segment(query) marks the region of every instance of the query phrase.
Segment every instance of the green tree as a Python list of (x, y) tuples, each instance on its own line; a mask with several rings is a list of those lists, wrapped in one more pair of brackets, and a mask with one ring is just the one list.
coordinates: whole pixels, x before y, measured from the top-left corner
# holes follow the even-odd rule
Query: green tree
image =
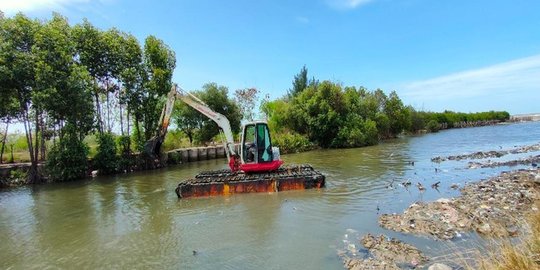
[(203, 122), (203, 115), (199, 112), (192, 108), (188, 105), (181, 101), (177, 101), (174, 106), (173, 114), (172, 117), (178, 129), (182, 131), (188, 138), (192, 146), (195, 134), (200, 129)]
[(99, 133), (103, 133), (104, 129), (100, 98), (100, 94), (104, 93), (105, 89), (99, 84), (107, 81), (110, 74), (110, 70), (108, 66), (107, 47), (102, 32), (85, 19), (84, 19), (82, 24), (74, 25), (73, 32), (73, 38), (75, 42), (75, 46), (80, 63), (85, 66), (93, 80), (93, 93), (96, 110), (97, 128)]
[(293, 85), (292, 89), (289, 89), (288, 93), (289, 97), (293, 97), (297, 95), (302, 92), (302, 91), (308, 87), (308, 71), (305, 64), (297, 75), (296, 74), (292, 83)]
[(292, 100), (289, 115), (289, 119), (292, 129), (299, 133), (308, 135), (311, 141), (315, 142), (323, 147), (328, 147), (332, 145), (332, 141), (337, 135), (342, 124), (343, 114), (346, 112), (342, 89), (340, 85), (328, 81), (324, 81), (318, 85), (313, 85), (309, 87)]
[(98, 169), (100, 174), (108, 174), (115, 173), (118, 168), (118, 164), (119, 160), (116, 154), (117, 150), (115, 141), (114, 136), (110, 133), (105, 133), (101, 134), (98, 134), (97, 138), (98, 140), (98, 146), (97, 153), (94, 159), (95, 168)]
[(91, 102), (92, 81), (87, 69), (74, 61), (75, 53), (75, 45), (71, 36), (71, 29), (66, 19), (56, 13), (51, 20), (36, 33), (36, 43), (34, 47), (34, 52), (36, 59), (36, 84), (33, 95), (36, 110), (44, 109), (56, 122), (70, 124), (74, 127), (73, 131), (81, 140), (86, 136), (93, 126), (93, 106)]
[(269, 127), (272, 132), (283, 132), (285, 128), (288, 128), (289, 124), (288, 112), (291, 104), (284, 99), (276, 99), (278, 100), (270, 101), (266, 100), (262, 102), (260, 109), (267, 119)]
[[(195, 93), (195, 94), (213, 110), (225, 116), (229, 121), (233, 132), (236, 133), (240, 131), (240, 121), (242, 116), (239, 108), (233, 100), (228, 97), (228, 88), (224, 86), (219, 86), (215, 83), (208, 83), (203, 86), (203, 90)], [(216, 123), (205, 117), (204, 118), (199, 130), (196, 135), (196, 139), (200, 142), (207, 142), (212, 140), (219, 132), (219, 128)]]
[(49, 154), (46, 164), (48, 172), (52, 181), (68, 181), (78, 179), (85, 177), (88, 167), (87, 154), (88, 156), (88, 147), (79, 138), (71, 125), (68, 125), (63, 128), (63, 132), (65, 135), (59, 143), (53, 146)]
[(32, 133), (31, 113), (34, 107), (32, 105), (32, 90), (35, 85), (35, 56), (32, 50), (35, 40), (35, 34), (41, 27), (39, 22), (30, 19), (20, 13), (11, 18), (4, 18), (0, 20), (0, 93), (4, 102), (11, 102), (15, 100), (18, 105), (18, 114), (24, 126), (30, 156), (31, 164), (29, 172), (29, 181), (34, 184), (40, 180), (37, 170), (37, 150), (33, 142), (34, 137), (37, 138), (37, 125)]
[(395, 91), (392, 91), (388, 97), (385, 104), (384, 108), (384, 112), (387, 116), (389, 120), (390, 127), (389, 129), (391, 138), (399, 134), (404, 130), (408, 129), (411, 125), (411, 120), (409, 111), (405, 107)]
[(143, 60), (145, 69), (145, 76), (143, 76), (144, 88), (147, 93), (143, 95), (141, 108), (142, 112), (142, 120), (144, 131), (144, 139), (148, 140), (154, 135), (157, 128), (161, 110), (163, 106), (163, 101), (159, 98), (166, 96), (170, 90), (172, 85), (172, 76), (175, 66), (176, 61), (174, 52), (162, 41), (150, 35), (145, 41), (144, 52), (144, 56)]

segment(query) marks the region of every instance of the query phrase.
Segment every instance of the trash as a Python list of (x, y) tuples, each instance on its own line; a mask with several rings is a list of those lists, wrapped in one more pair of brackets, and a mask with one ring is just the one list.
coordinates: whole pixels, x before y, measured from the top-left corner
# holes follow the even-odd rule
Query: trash
[(455, 160), (457, 161), (465, 159), (476, 159), (495, 158), (499, 158), (508, 154), (518, 154), (530, 152), (535, 151), (540, 151), (540, 143), (524, 146), (514, 149), (509, 150), (493, 151), (476, 152), (474, 153), (458, 155), (444, 157), (438, 156), (431, 159), (432, 162), (438, 163), (449, 160)]
[(370, 234), (366, 234), (361, 240), (362, 245), (368, 250), (368, 257), (359, 258), (354, 256), (350, 257), (347, 253), (338, 251), (338, 255), (343, 259), (345, 267), (348, 269), (406, 269), (414, 268), (428, 261), (428, 258), (421, 253), (418, 249), (411, 245), (402, 242), (394, 238), (390, 239), (384, 235), (374, 236)]
[(465, 185), (461, 190), (462, 195), (452, 199), (443, 198), (429, 203), (419, 202), (413, 203), (401, 214), (384, 214), (379, 217), (379, 224), (384, 228), (400, 232), (417, 234), (442, 239), (451, 239), (465, 231), (476, 231), (484, 235), (505, 236), (515, 236), (518, 232), (516, 225), (517, 220), (529, 211), (538, 211), (532, 206), (534, 202), (540, 199), (540, 185), (534, 183), (540, 173), (540, 169), (533, 169), (529, 170), (521, 170), (510, 172), (504, 172), (499, 175), (486, 180)]

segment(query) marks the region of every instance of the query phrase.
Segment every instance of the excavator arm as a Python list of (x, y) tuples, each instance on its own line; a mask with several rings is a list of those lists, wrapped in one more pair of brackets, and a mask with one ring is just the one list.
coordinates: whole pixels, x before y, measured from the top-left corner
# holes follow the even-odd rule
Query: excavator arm
[(169, 93), (160, 118), (160, 123), (155, 136), (148, 141), (145, 146), (146, 151), (155, 155), (159, 155), (160, 148), (166, 135), (175, 101), (179, 99), (206, 116), (215, 122), (220, 127), (222, 135), (225, 137), (224, 144), (225, 151), (228, 159), (229, 165), (232, 171), (238, 171), (239, 167), (239, 159), (235, 149), (233, 136), (229, 120), (223, 115), (210, 109), (204, 102), (192, 94), (185, 91), (174, 83)]

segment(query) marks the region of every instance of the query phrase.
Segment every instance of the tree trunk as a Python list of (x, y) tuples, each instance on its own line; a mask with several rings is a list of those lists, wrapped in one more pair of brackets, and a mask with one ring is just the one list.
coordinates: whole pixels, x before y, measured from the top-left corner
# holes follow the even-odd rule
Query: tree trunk
[(2, 139), (2, 143), (0, 151), (0, 164), (4, 163), (3, 162), (3, 154), (5, 150), (5, 146), (7, 138), (8, 131), (9, 125), (9, 119), (6, 123), (6, 129), (4, 135)]
[(107, 130), (110, 134), (111, 130), (111, 126), (110, 111), (110, 102), (109, 98), (108, 83), (107, 84), (106, 100), (107, 106)]
[[(41, 179), (40, 178), (37, 167), (38, 165), (39, 144), (39, 134), (43, 132), (40, 131), (40, 120), (39, 122), (40, 114), (37, 108), (36, 107), (35, 116), (35, 145), (33, 146), (34, 152), (34, 158), (31, 162), (31, 169), (33, 178), (33, 183), (39, 183)], [(40, 135), (43, 136), (43, 134)]]
[(31, 183), (37, 183), (39, 179), (37, 171), (37, 160), (35, 156), (34, 157), (33, 145), (32, 130), (31, 132), (30, 120), (28, 115), (28, 111), (25, 106), (23, 110), (23, 123), (25, 128), (25, 132), (28, 146), (28, 150), (30, 155), (31, 162), (31, 166), (28, 173), (28, 182)]
[(42, 114), (40, 118), (40, 122), (41, 128), (40, 126), (41, 132), (41, 155), (40, 160), (43, 161), (45, 160), (46, 146), (44, 132), (46, 131), (45, 128), (44, 118)]
[(130, 136), (130, 115), (129, 110), (125, 110), (127, 111), (126, 119), (127, 129), (127, 135)]
[(123, 115), (122, 104), (119, 104), (120, 120), (120, 126), (121, 132), (121, 136), (124, 136), (123, 121)]
[(103, 125), (101, 117), (101, 111), (99, 99), (99, 95), (97, 82), (95, 82), (96, 89), (95, 90), (94, 94), (96, 105), (96, 110), (98, 126), (98, 130), (99, 134), (103, 134)]
[(135, 116), (135, 127), (137, 138), (136, 138), (137, 140), (137, 145), (136, 143), (137, 147), (141, 141), (141, 135), (139, 123), (139, 120), (137, 116)]

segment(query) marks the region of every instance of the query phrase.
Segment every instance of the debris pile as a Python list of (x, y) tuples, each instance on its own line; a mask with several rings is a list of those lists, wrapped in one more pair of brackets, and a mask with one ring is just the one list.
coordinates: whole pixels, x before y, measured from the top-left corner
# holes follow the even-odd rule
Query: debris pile
[(465, 159), (477, 159), (494, 158), (498, 158), (508, 154), (518, 154), (537, 151), (540, 151), (540, 143), (524, 146), (517, 148), (506, 150), (494, 151), (496, 150), (488, 151), (481, 151), (473, 153), (468, 154), (456, 155), (444, 157), (438, 156), (431, 159), (432, 162), (436, 162), (438, 163), (449, 160), (454, 160), (459, 161)]
[(428, 258), (421, 253), (418, 249), (411, 245), (402, 242), (396, 239), (390, 239), (384, 235), (374, 236), (370, 234), (366, 234), (361, 240), (362, 245), (367, 249), (369, 255), (364, 258), (349, 257), (344, 253), (340, 254), (343, 259), (346, 268), (358, 270), (363, 269), (386, 269), (390, 270), (397, 269), (406, 269), (415, 268), (428, 261)]
[(469, 162), (468, 164), (468, 168), (470, 169), (483, 168), (492, 168), (502, 166), (508, 166), (527, 165), (531, 165), (535, 168), (540, 161), (540, 155), (535, 155), (537, 156), (530, 156), (528, 157), (515, 160), (504, 161), (500, 162), (496, 162), (489, 160), (486, 162), (480, 163), (482, 162)]
[(382, 227), (396, 231), (429, 236), (439, 239), (451, 239), (457, 236), (459, 237), (461, 232), (473, 230), (485, 235), (500, 236), (515, 236), (518, 232), (518, 221), (527, 211), (539, 211), (534, 206), (534, 202), (540, 199), (540, 169), (522, 170), (511, 172), (504, 172), (500, 175), (487, 180), (469, 184), (462, 188), (460, 197), (451, 199), (440, 199), (434, 202), (425, 203), (419, 202), (413, 204), (401, 214), (384, 214), (379, 217), (379, 223)]

